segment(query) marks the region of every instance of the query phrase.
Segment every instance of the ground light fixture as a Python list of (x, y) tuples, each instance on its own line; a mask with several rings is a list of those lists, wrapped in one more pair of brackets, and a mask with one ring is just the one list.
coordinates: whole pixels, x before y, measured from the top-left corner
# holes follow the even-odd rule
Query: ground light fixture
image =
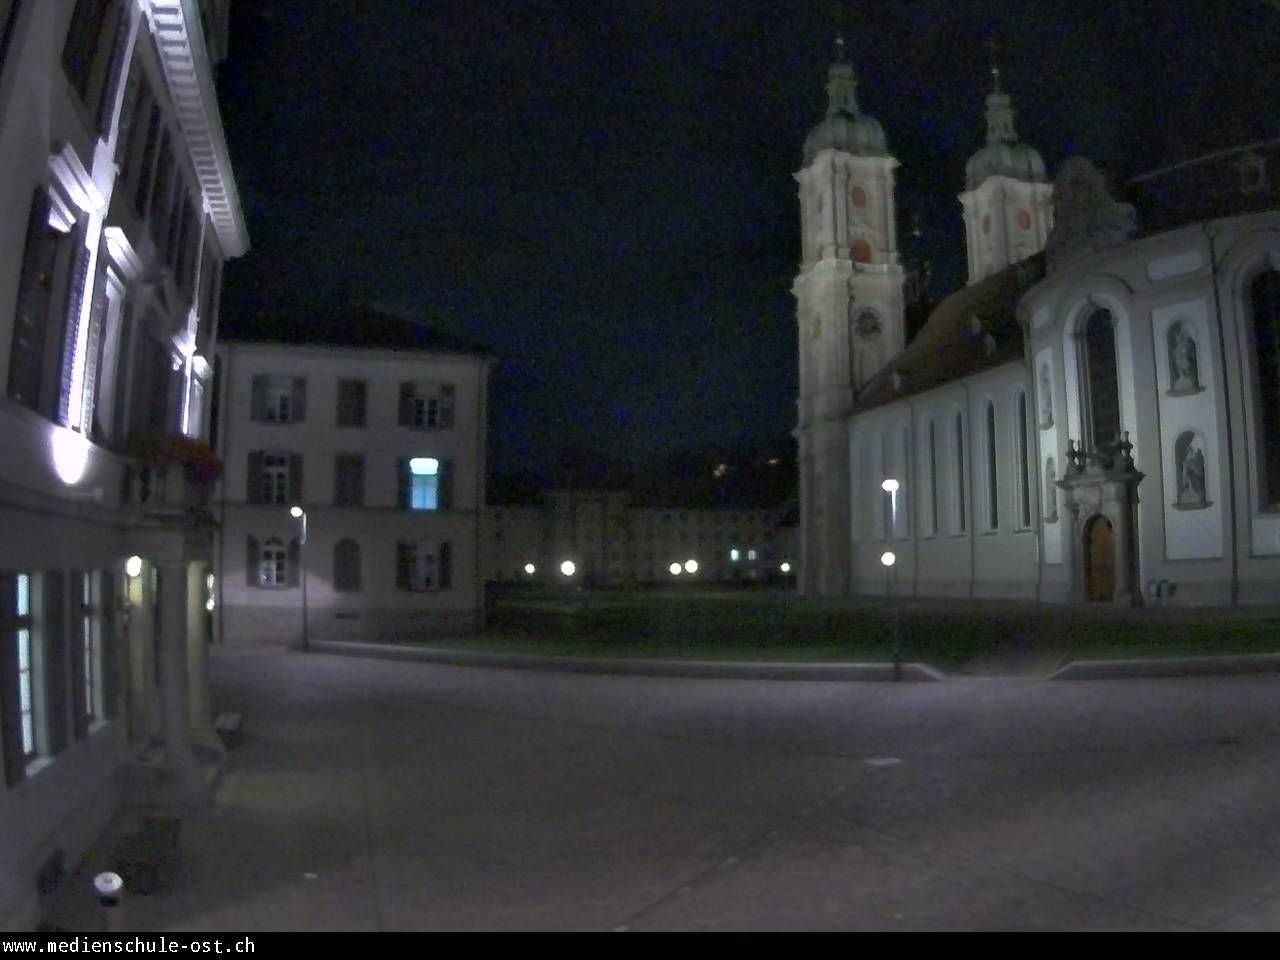
[(125, 563), (125, 571), (127, 576), (133, 580), (140, 576), (143, 568), (143, 561), (140, 556), (134, 555), (128, 558)]
[(560, 566), (560, 573), (567, 578), (573, 577), (576, 571), (576, 566), (574, 562), (566, 559)]
[(685, 562), (684, 567), (685, 572), (691, 575), (696, 574), (699, 568), (698, 562), (694, 559), (690, 559)]
[(680, 563), (674, 562), (669, 565), (669, 571), (672, 576), (679, 576), (683, 569)]

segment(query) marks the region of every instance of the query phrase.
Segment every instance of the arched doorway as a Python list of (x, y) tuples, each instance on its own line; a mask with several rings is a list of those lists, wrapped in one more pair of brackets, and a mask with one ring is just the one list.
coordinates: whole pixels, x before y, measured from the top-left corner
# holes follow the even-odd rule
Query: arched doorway
[(1105, 516), (1097, 515), (1086, 524), (1084, 534), (1084, 564), (1086, 599), (1090, 602), (1115, 602), (1115, 547), (1113, 526)]

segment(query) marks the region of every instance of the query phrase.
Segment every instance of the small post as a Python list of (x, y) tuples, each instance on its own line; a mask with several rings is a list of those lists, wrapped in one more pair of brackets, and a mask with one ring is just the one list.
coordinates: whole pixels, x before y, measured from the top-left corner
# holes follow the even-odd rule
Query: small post
[(104, 872), (94, 876), (93, 885), (99, 907), (103, 933), (119, 933), (124, 931), (124, 909), (123, 905), (124, 883), (120, 875), (114, 872)]

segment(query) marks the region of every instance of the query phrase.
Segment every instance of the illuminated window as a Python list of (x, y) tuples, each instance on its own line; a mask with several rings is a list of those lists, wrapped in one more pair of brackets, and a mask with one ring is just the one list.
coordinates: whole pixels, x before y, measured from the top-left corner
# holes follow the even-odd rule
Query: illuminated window
[(16, 595), (15, 616), (18, 670), (18, 693), (22, 751), (24, 760), (29, 761), (35, 758), (37, 751), (37, 710), (35, 676), (35, 655), (31, 609), (31, 578), (29, 574), (18, 574), (16, 578)]
[(749, 549), (747, 553), (747, 557), (749, 561), (753, 561), (757, 560), (757, 551), (754, 549)]
[(80, 708), (85, 722), (102, 717), (101, 655), (99, 605), (95, 601), (95, 584), (96, 574), (78, 573), (73, 575), (73, 596), (75, 637), (80, 646), (82, 665)]
[(730, 550), (730, 560), (735, 563), (739, 562), (741, 558), (741, 553), (739, 549), (735, 548)]
[(262, 587), (282, 587), (287, 585), (288, 563), (288, 553), (285, 545), (280, 538), (270, 538), (263, 544), (258, 567), (258, 585)]
[(399, 504), (402, 509), (417, 511), (449, 510), (452, 505), (452, 462), (431, 457), (402, 458), (399, 468), (399, 481), (400, 487)]

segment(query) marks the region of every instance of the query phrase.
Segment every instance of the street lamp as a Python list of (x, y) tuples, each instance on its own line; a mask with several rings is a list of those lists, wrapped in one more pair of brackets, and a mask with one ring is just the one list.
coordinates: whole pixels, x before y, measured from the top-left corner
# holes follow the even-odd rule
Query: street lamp
[(572, 578), (576, 571), (576, 566), (574, 562), (570, 560), (565, 560), (560, 566), (560, 573), (567, 578)]
[(669, 571), (672, 576), (679, 576), (683, 569), (680, 563), (674, 562), (669, 565)]
[(894, 680), (899, 682), (902, 678), (900, 636), (898, 606), (896, 599), (896, 566), (897, 556), (891, 551), (887, 551), (881, 555), (881, 563), (886, 569), (887, 577), (886, 590), (890, 606), (893, 644), (893, 664)]
[(536, 572), (536, 568), (535, 564), (531, 563), (527, 563), (524, 567), (524, 572), (529, 576), (533, 576)]
[(881, 486), (883, 491), (890, 495), (890, 499), (891, 518), (889, 530), (889, 538), (894, 538), (897, 534), (897, 494), (900, 488), (899, 482), (893, 478), (888, 478), (883, 481)]
[(300, 521), (299, 552), (299, 561), (302, 592), (302, 649), (304, 653), (309, 651), (308, 618), (307, 587), (307, 572), (305, 562), (305, 547), (307, 540), (307, 513), (300, 505), (295, 505), (290, 508), (290, 516)]
[(685, 572), (691, 575), (696, 574), (699, 568), (698, 562), (694, 559), (690, 559), (685, 562), (684, 567)]

